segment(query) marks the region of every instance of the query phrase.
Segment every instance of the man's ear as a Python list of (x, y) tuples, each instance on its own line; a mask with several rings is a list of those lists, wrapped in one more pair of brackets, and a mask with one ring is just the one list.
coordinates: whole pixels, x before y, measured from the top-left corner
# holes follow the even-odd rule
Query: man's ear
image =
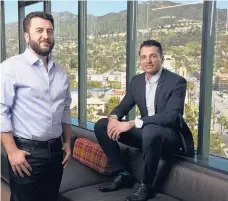
[(24, 32), (24, 37), (27, 44), (29, 43), (29, 34), (26, 32)]
[(162, 64), (164, 61), (164, 56), (162, 54)]

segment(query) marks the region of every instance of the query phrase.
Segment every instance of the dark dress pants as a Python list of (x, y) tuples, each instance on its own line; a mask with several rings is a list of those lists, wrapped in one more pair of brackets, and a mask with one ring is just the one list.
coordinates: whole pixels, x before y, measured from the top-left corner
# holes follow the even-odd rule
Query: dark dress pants
[[(159, 126), (154, 124), (149, 124), (140, 129), (134, 128), (127, 132), (121, 134), (118, 141), (124, 144), (141, 149), (143, 153), (144, 162), (144, 170), (142, 180), (145, 184), (152, 185), (155, 177), (158, 166), (159, 160), (162, 156), (168, 156), (177, 151), (181, 146), (181, 140), (179, 134), (174, 130), (170, 128), (164, 127)], [(94, 130), (95, 130), (95, 134), (104, 152), (109, 159), (113, 168), (116, 172), (127, 169), (127, 165), (126, 165), (121, 157), (120, 150), (118, 143), (109, 138), (107, 132), (108, 119), (104, 118), (99, 120), (95, 125)]]
[(27, 176), (24, 172), (24, 177), (16, 176), (13, 172), (11, 166), (9, 162), (9, 175), (10, 183), (11, 197), (10, 201), (58, 201), (59, 189), (62, 177), (63, 169), (62, 163), (63, 159), (63, 154), (61, 138), (51, 140), (44, 142), (30, 140), (19, 138), (15, 138), (15, 141), (19, 149), (24, 150), (32, 154), (25, 157), (32, 168), (31, 176)]

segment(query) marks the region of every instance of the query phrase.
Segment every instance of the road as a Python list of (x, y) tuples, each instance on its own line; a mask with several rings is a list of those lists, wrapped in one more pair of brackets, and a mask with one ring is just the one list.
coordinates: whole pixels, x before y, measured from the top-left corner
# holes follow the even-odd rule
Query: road
[[(212, 106), (216, 114), (216, 118), (217, 118), (221, 115), (228, 117), (228, 108), (225, 108), (225, 103), (228, 104), (228, 99), (223, 98), (216, 94), (216, 91), (212, 91)], [(194, 89), (192, 96), (196, 99), (191, 101), (195, 102), (195, 105), (200, 105), (199, 100), (200, 92), (199, 94), (200, 88), (199, 83), (196, 82), (195, 85), (196, 86)], [(223, 157), (228, 158), (228, 134), (223, 134), (221, 135), (222, 141), (225, 144), (224, 151), (221, 155)], [(221, 126), (216, 121), (214, 125), (214, 130), (219, 133), (221, 133)], [(213, 123), (213, 119), (211, 122), (211, 126)]]
[(215, 106), (215, 112), (218, 111), (219, 111), (221, 115), (228, 117), (228, 108), (225, 108), (225, 104), (227, 104), (228, 103), (228, 99), (225, 99), (217, 95), (215, 91), (213, 91), (212, 94), (213, 99), (212, 100), (212, 104), (214, 108)]

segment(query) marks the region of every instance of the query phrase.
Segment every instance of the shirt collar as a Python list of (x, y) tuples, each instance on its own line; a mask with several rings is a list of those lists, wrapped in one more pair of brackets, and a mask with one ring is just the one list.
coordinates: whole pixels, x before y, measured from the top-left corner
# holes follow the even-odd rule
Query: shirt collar
[[(40, 58), (38, 58), (29, 48), (25, 48), (27, 49), (25, 50), (24, 55), (26, 59), (30, 64), (32, 66), (36, 66), (37, 63), (42, 62)], [(50, 67), (55, 66), (55, 64), (54, 60), (50, 59), (49, 58), (48, 64), (48, 68), (52, 68)]]
[(161, 75), (162, 71), (162, 66), (159, 71), (148, 80), (146, 74), (145, 75), (145, 79), (146, 83), (150, 83), (148, 84), (152, 83), (156, 83), (159, 79)]

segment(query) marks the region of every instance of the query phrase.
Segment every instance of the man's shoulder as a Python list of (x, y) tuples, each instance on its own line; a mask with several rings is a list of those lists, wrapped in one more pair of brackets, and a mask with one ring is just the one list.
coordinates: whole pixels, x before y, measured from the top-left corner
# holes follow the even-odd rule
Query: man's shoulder
[(132, 78), (132, 80), (139, 80), (143, 78), (144, 80), (145, 78), (145, 73), (139, 73), (141, 74), (134, 75)]
[(166, 74), (166, 78), (168, 78), (172, 80), (177, 81), (181, 80), (186, 81), (186, 79), (180, 75), (169, 70), (165, 68), (163, 69), (165, 74)]
[(22, 60), (22, 56), (23, 58), (22, 54), (18, 54), (20, 55), (11, 56), (13, 57), (8, 58), (1, 63), (0, 66), (1, 70), (4, 71), (13, 70), (13, 69), (18, 67), (19, 65), (20, 67), (20, 63)]

